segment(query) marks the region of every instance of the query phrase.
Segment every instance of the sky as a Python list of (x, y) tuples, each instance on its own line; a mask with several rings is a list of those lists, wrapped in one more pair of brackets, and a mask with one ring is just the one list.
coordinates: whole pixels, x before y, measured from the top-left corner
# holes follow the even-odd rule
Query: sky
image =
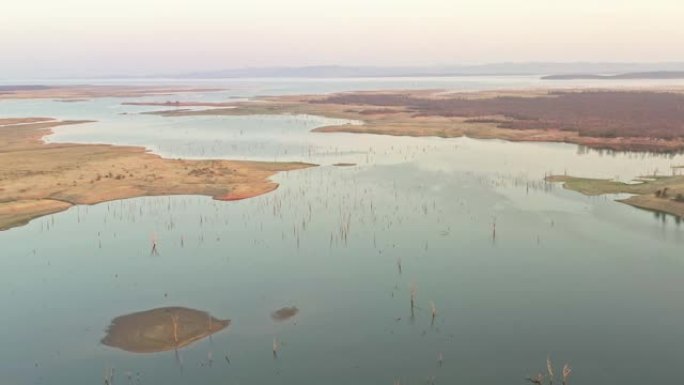
[(601, 61), (620, 62), (684, 61), (684, 23), (684, 3), (680, 0), (439, 0), (243, 0), (8, 0), (0, 2), (0, 78), (165, 74), (247, 67), (324, 65), (377, 65), (381, 66), (474, 64), (478, 63), (542, 61), (547, 62)]

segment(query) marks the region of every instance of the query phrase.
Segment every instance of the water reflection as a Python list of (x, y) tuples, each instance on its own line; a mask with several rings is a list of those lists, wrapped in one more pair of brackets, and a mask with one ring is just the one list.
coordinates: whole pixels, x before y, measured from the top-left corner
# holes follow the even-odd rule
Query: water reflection
[(136, 353), (150, 353), (174, 350), (181, 348), (224, 329), (230, 325), (231, 321), (216, 319), (206, 312), (182, 307), (165, 307), (123, 315), (112, 320), (106, 335), (101, 342), (105, 345)]

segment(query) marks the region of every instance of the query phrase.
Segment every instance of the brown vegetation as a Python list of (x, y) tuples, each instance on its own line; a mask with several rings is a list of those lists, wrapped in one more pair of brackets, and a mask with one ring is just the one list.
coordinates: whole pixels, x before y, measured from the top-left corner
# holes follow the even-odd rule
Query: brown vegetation
[(61, 211), (78, 204), (94, 204), (106, 201), (143, 196), (164, 195), (207, 195), (220, 200), (232, 200), (252, 197), (273, 191), (278, 185), (268, 179), (276, 172), (306, 168), (312, 165), (301, 163), (283, 163), (216, 160), (193, 160), (165, 159), (147, 152), (144, 148), (102, 145), (60, 144), (46, 144), (40, 139), (55, 126), (82, 123), (82, 121), (49, 121), (36, 123), (0, 126), (0, 230), (22, 225), (36, 217)]
[[(555, 129), (576, 132), (581, 136), (608, 138), (621, 137), (640, 137), (670, 139), (684, 137), (684, 95), (675, 93), (652, 92), (587, 91), (585, 92), (551, 92), (548, 97), (500, 97), (476, 99), (460, 98), (428, 98), (399, 93), (375, 94), (339, 94), (314, 102), (319, 103), (404, 107), (412, 111), (417, 115), (472, 118), (468, 121), (497, 123), (501, 128), (524, 129)], [(500, 114), (510, 119), (504, 122), (481, 118)]]
[(370, 115), (387, 114), (400, 113), (404, 111), (398, 109), (384, 108), (376, 108), (374, 109), (364, 109), (357, 111), (351, 111), (357, 113), (361, 115)]
[(579, 144), (592, 148), (625, 151), (675, 152), (684, 150), (684, 95), (680, 92), (646, 91), (550, 91), (453, 93), (419, 90), (410, 91), (341, 93), (327, 96), (315, 95), (268, 97), (248, 102), (234, 103), (232, 107), (190, 111), (168, 110), (149, 113), (165, 116), (236, 115), (259, 114), (311, 114), (364, 121), (362, 125), (348, 124), (316, 128), (315, 132), (341, 132), (407, 136), (470, 137), (484, 139), (501, 139), (513, 141), (564, 142)]

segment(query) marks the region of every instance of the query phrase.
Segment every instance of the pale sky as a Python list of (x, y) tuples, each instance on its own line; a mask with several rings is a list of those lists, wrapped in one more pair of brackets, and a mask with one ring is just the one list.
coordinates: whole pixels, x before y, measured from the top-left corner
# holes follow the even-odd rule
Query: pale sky
[(171, 73), (246, 67), (315, 65), (324, 64), (359, 65), (438, 65), (517, 61), (684, 61), (684, 1), (680, 0), (359, 0), (324, 1), (301, 0), (4, 0), (0, 5), (0, 78), (24, 77)]

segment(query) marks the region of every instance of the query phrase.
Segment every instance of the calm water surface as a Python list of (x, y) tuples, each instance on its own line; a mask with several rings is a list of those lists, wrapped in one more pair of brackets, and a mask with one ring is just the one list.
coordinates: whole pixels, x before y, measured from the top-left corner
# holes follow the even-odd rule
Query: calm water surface
[[(549, 355), (557, 370), (567, 361), (574, 369), (570, 384), (617, 384), (676, 383), (680, 376), (677, 365), (684, 353), (683, 263), (684, 233), (676, 220), (616, 203), (613, 197), (586, 197), (543, 182), (544, 174), (561, 173), (628, 180), (642, 174), (668, 174), (672, 165), (684, 164), (683, 158), (640, 154), (606, 154), (563, 144), (513, 143), (491, 140), (386, 137), (369, 135), (309, 133), (313, 127), (346, 122), (314, 116), (191, 117), (171, 118), (135, 114), (155, 107), (120, 106), (121, 99), (102, 99), (81, 103), (42, 101), (0, 101), (0, 115), (95, 119), (98, 123), (58, 128), (48, 141), (98, 142), (142, 145), (167, 157), (281, 160), (317, 162), (321, 167), (279, 174), (274, 179), (282, 185), (274, 193), (240, 202), (219, 202), (196, 196), (146, 197), (73, 208), (0, 234), (2, 326), (0, 330), (1, 384), (103, 384), (105, 370), (114, 369), (114, 384), (391, 384), (398, 380), (403, 384), (523, 384), (525, 377), (544, 370)], [(135, 354), (101, 345), (109, 322), (117, 316), (165, 306), (184, 306), (233, 320), (229, 328), (175, 352)], [(331, 85), (324, 82), (261, 82), (256, 86), (216, 93), (184, 95), (182, 100), (218, 100), (269, 93), (328, 92), (340, 89), (387, 88), (385, 83)], [(269, 313), (284, 306), (297, 306), (301, 311), (289, 321), (273, 322)], [(151, 255), (151, 239), (157, 239), (159, 255)], [(274, 338), (280, 345), (277, 358), (271, 354)], [(355, 167), (333, 167), (335, 162), (354, 162)], [(492, 88), (511, 85), (489, 79)], [(413, 312), (410, 305), (412, 287), (416, 298)]]

